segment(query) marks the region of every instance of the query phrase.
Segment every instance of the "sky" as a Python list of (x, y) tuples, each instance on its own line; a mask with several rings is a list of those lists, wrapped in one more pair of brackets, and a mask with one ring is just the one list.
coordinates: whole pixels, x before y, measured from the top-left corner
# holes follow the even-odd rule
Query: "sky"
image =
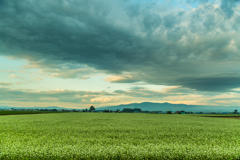
[(43, 0), (39, 1), (29, 0), (0, 0), (0, 106), (21, 107), (43, 107), (54, 106), (79, 109), (88, 107), (92, 105), (96, 107), (145, 102), (150, 102), (197, 105), (222, 106), (240, 106), (240, 0), (116, 0), (112, 1), (106, 0)]

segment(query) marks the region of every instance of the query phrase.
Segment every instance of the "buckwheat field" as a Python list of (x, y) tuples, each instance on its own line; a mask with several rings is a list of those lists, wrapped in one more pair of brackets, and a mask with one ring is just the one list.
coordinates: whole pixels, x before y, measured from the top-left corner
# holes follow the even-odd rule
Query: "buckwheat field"
[(51, 114), (19, 115), (4, 116), (0, 116), (0, 159), (95, 159), (240, 159), (240, 121), (235, 119), (214, 118), (191, 115), (142, 114), (120, 113), (71, 113), (57, 114)]

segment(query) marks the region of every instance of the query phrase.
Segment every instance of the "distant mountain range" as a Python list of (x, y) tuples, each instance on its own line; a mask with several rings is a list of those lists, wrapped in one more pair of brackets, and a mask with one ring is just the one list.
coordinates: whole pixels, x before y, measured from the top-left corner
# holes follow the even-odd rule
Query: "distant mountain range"
[[(125, 108), (139, 108), (143, 111), (174, 111), (201, 112), (232, 112), (236, 109), (240, 111), (240, 107), (238, 106), (224, 107), (226, 106), (216, 106), (196, 105), (191, 105), (181, 104), (161, 103), (143, 102), (144, 103), (139, 103), (123, 104), (115, 106), (108, 106), (96, 108), (96, 110), (106, 110), (104, 109), (111, 110), (115, 110), (119, 109), (122, 110)], [(8, 109), (12, 108), (17, 109), (58, 109), (56, 110), (65, 109), (75, 109), (73, 108), (65, 108), (56, 106), (42, 107), (14, 107), (4, 106), (0, 106), (0, 109)]]
[(165, 103), (160, 103), (142, 102), (144, 103), (139, 103), (123, 104), (115, 106), (111, 106), (96, 108), (98, 110), (102, 110), (106, 109), (111, 110), (115, 110), (119, 109), (121, 110), (124, 108), (139, 108), (144, 111), (180, 111), (195, 112), (231, 112), (235, 110), (235, 109), (240, 110), (240, 107), (238, 106), (224, 107), (226, 106), (214, 106), (196, 105), (177, 104)]

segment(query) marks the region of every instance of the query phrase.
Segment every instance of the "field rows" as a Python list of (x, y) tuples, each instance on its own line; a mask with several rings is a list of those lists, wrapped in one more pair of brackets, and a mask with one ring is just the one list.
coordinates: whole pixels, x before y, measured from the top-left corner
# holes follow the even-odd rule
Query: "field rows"
[(0, 159), (232, 159), (238, 159), (240, 155), (240, 120), (204, 117), (198, 117), (191, 115), (176, 115), (152, 114), (94, 113), (65, 113), (63, 114), (48, 114), (8, 116), (0, 116)]

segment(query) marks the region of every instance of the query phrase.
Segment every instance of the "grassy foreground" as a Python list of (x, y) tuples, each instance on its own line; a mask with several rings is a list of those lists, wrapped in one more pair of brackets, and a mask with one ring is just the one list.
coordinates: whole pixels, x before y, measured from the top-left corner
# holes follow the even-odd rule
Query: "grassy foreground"
[(15, 111), (1, 110), (0, 113), (0, 115), (11, 115), (26, 114), (36, 114), (51, 113), (55, 113), (57, 112), (53, 112), (47, 111), (49, 112), (41, 111)]
[(0, 159), (239, 159), (240, 155), (240, 120), (228, 119), (204, 117), (199, 117), (191, 115), (176, 115), (154, 114), (135, 114), (113, 113), (66, 113), (64, 114), (42, 114), (14, 116), (0, 116)]

